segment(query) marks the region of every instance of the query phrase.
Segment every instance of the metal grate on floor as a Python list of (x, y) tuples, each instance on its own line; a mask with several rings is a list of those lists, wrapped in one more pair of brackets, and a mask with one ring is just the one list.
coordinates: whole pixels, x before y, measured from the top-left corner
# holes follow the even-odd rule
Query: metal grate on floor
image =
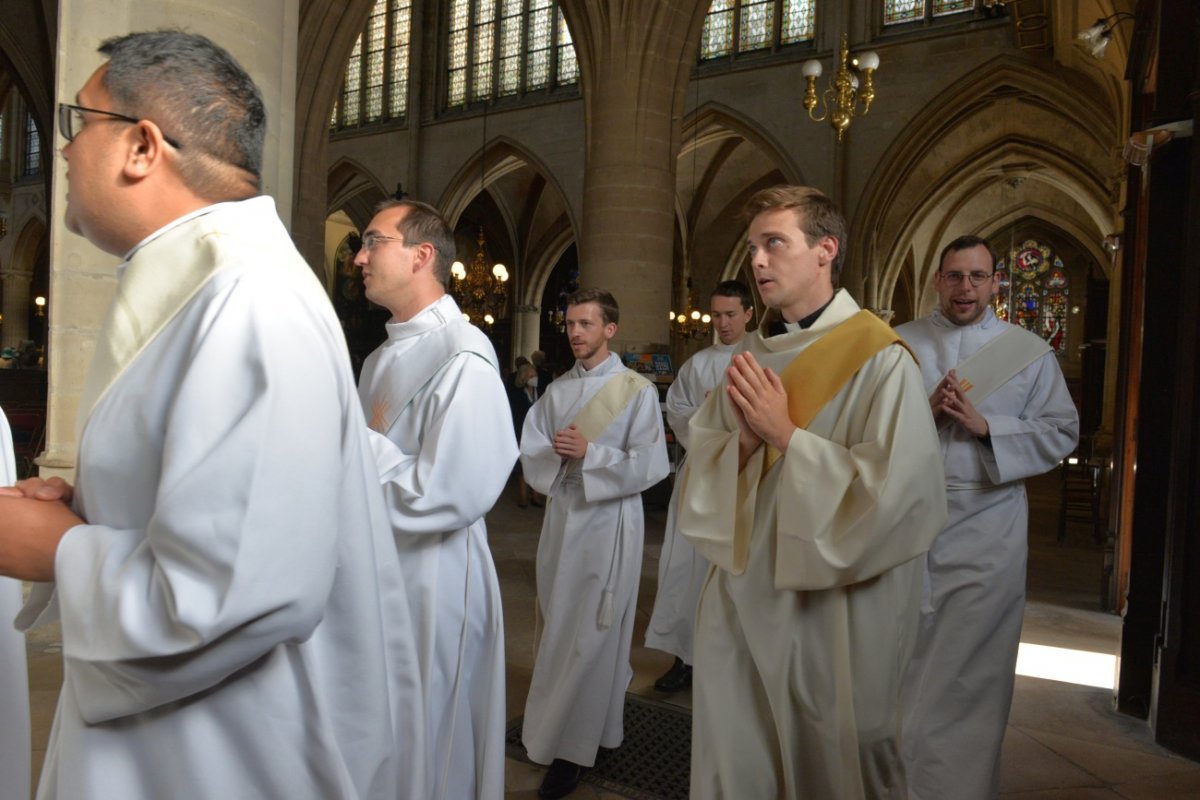
[[(688, 800), (690, 762), (691, 714), (687, 709), (643, 696), (627, 694), (624, 713), (624, 743), (615, 750), (600, 749), (594, 768), (584, 771), (581, 781), (635, 800)], [(508, 757), (531, 763), (521, 742), (522, 717), (511, 722), (506, 732), (506, 753)]]

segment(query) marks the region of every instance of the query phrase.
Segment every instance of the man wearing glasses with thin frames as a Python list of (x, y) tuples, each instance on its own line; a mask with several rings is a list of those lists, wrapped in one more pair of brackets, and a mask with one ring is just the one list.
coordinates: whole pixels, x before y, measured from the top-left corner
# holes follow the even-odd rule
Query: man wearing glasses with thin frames
[(0, 492), (0, 574), (36, 582), (17, 622), (22, 628), (59, 618), (62, 623), (64, 682), (41, 776), (38, 798), (153, 800), (166, 797), (359, 798), (423, 798), (422, 705), (411, 619), (341, 331), (324, 291), (293, 245), (259, 179), (267, 117), (259, 90), (230, 54), (202, 36), (164, 30), (109, 39), (99, 49), (107, 58), (59, 116), (68, 171), (66, 227), (124, 261), (80, 400), (76, 485), (32, 479)]
[(902, 748), (910, 798), (984, 800), (997, 795), (1000, 751), (1011, 701), (1024, 604), (1028, 509), (1023, 479), (1048, 471), (1076, 447), (1079, 419), (1053, 350), (1040, 336), (997, 319), (991, 303), (998, 287), (996, 259), (983, 238), (962, 235), (944, 247), (933, 280), (940, 303), (928, 316), (896, 328), (919, 359), (943, 453), (949, 519), (928, 553), (918, 639), (901, 694), (904, 713)]

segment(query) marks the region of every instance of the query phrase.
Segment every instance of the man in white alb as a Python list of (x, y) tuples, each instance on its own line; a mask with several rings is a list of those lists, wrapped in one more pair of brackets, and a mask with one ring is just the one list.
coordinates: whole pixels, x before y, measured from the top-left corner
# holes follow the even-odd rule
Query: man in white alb
[(629, 660), (643, 543), (643, 509), (640, 493), (667, 476), (669, 469), (657, 390), (650, 382), (626, 367), (607, 347), (617, 329), (619, 311), (611, 293), (596, 289), (581, 289), (567, 298), (566, 330), (577, 364), (549, 386), (527, 415), (520, 442), (522, 466), (529, 486), (549, 497), (537, 553), (536, 574), (541, 633), (526, 705), (522, 738), (531, 761), (551, 765), (538, 792), (541, 798), (560, 798), (573, 791), (584, 768), (594, 765), (598, 747), (617, 748), (623, 739), (624, 694), (633, 674)]
[[(657, 593), (645, 638), (645, 646), (674, 654), (675, 660), (671, 668), (654, 683), (657, 690), (672, 693), (690, 687), (692, 679), (693, 639), (697, 601), (710, 564), (679, 534), (675, 522), (686, 456), (677, 466), (659, 564)], [(697, 353), (685, 362), (667, 392), (665, 410), (668, 424), (683, 448), (689, 447), (688, 422), (710, 392), (721, 382), (731, 357), (746, 334), (746, 327), (753, 315), (753, 300), (748, 286), (736, 279), (719, 283), (710, 297), (710, 314), (719, 342)]]
[(167, 797), (358, 798), (424, 798), (419, 720), (423, 717), (409, 610), (341, 331), (322, 287), (295, 249), (269, 197), (259, 196), (266, 114), (257, 86), (230, 55), (203, 36), (160, 30), (107, 40), (99, 50), (108, 57), (58, 117), (68, 172), (66, 226), (124, 261), (81, 397), (76, 485), (30, 480), (0, 497), (0, 574), (39, 582), (19, 621), (24, 625), (61, 618), (64, 680), (37, 795), (44, 800), (160, 800)]
[(917, 365), (892, 330), (835, 287), (846, 239), (844, 218), (828, 198), (809, 187), (779, 186), (757, 192), (748, 203), (750, 263), (763, 301), (779, 318), (765, 321), (731, 360), (726, 380), (690, 420), (691, 447), (679, 515), (679, 529), (714, 566), (698, 604), (693, 691), (692, 798), (902, 798), (905, 784), (900, 758), (900, 685), (916, 634), (921, 582), (921, 558), (945, 521), (945, 499), (936, 437)]
[[(31, 738), (25, 637), (13, 627), (13, 621), (22, 605), (21, 582), (0, 576), (0, 800), (28, 800), (30, 793), (31, 765)], [(11, 433), (6, 417), (0, 408), (0, 487), (13, 485), (17, 478)]]
[(364, 361), (359, 389), (415, 620), (423, 683), (426, 687), (429, 799), (502, 798), (504, 789), (505, 660), (500, 591), (483, 518), (502, 492), (518, 454), (511, 416), (494, 349), (484, 333), (464, 319), (461, 310), (444, 289), (456, 251), (453, 231), (436, 209), (417, 201), (388, 201), (381, 204), (363, 236), (355, 261), (362, 269), (366, 297), (391, 312), (386, 341)]
[(1028, 513), (1024, 479), (1050, 470), (1076, 447), (1079, 419), (1053, 350), (1041, 337), (997, 319), (990, 303), (998, 287), (994, 256), (983, 238), (963, 235), (944, 248), (934, 280), (940, 303), (928, 316), (896, 328), (918, 357), (938, 430), (945, 467), (949, 520), (927, 555), (928, 571), (918, 641), (904, 686), (904, 753), (911, 797), (930, 800), (948, 797), (978, 800), (997, 796), (1000, 752), (1011, 702), (1024, 604)]

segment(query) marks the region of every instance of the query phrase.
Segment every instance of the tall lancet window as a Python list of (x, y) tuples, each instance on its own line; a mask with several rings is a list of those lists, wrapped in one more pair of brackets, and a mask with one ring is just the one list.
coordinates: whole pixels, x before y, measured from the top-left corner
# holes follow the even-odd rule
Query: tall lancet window
[(27, 178), (35, 177), (41, 174), (41, 141), (33, 114), (26, 112), (25, 119), (24, 141), (21, 176)]
[(702, 33), (700, 57), (701, 61), (733, 56), (753, 51), (776, 50), (784, 45), (812, 40), (814, 34), (815, 0), (712, 0), (706, 16)]
[(342, 88), (331, 115), (330, 124), (336, 130), (401, 119), (406, 115), (409, 71), (409, 42), (411, 30), (411, 0), (377, 0), (352, 50), (345, 69)]
[(554, 0), (451, 0), (447, 33), (447, 107), (454, 108), (477, 102), (549, 91), (578, 83), (578, 65), (572, 40), (562, 12)]
[(1061, 355), (1065, 352), (1069, 319), (1069, 279), (1062, 261), (1049, 246), (1029, 238), (1018, 245), (1014, 245), (997, 265), (999, 289), (992, 303), (999, 318), (1019, 325), (1041, 336)]

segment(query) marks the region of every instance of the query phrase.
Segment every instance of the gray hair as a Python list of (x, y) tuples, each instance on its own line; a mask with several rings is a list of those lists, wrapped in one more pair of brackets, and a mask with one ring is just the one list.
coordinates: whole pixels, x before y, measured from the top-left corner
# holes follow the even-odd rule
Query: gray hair
[(175, 30), (133, 33), (103, 41), (98, 51), (110, 59), (102, 81), (121, 113), (153, 121), (163, 132), (179, 141), (179, 170), (185, 184), (203, 198), (216, 201), (240, 199), (260, 193), (266, 113), (260, 90), (236, 60), (225, 50), (203, 36)]

